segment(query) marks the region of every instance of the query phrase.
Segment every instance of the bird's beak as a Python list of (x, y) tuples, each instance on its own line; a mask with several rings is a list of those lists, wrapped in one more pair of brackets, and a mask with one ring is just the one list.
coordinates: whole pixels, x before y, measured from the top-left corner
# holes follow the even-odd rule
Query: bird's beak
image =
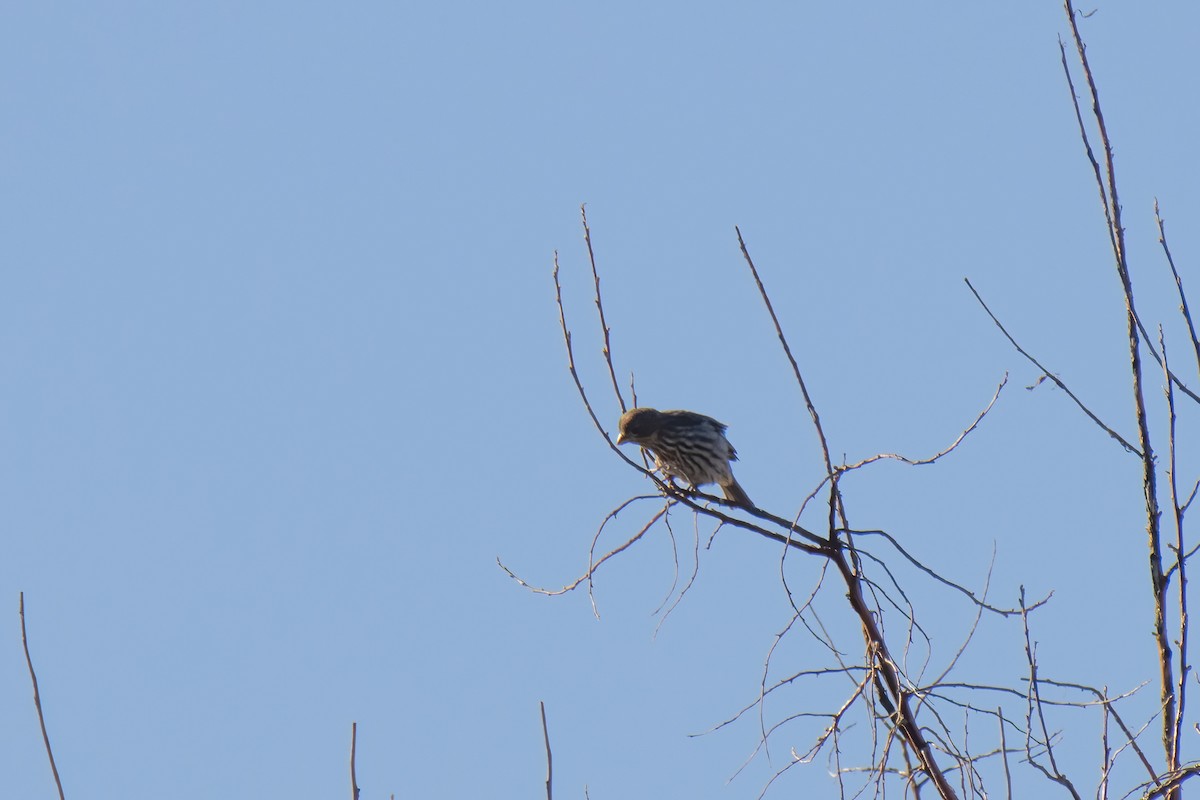
[(620, 445), (626, 441), (624, 433), (621, 431), (616, 439), (616, 444)]

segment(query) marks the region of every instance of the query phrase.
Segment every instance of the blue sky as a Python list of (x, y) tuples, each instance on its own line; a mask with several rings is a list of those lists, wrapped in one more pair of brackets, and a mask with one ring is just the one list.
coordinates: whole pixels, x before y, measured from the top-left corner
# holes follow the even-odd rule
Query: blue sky
[[(728, 783), (757, 740), (754, 720), (694, 739), (755, 697), (769, 646), (789, 615), (775, 546), (728, 529), (701, 556), (696, 584), (662, 625), (654, 613), (673, 582), (672, 549), (661, 529), (597, 575), (598, 622), (582, 592), (551, 600), (525, 591), (498, 569), (496, 556), (533, 583), (557, 587), (578, 576), (603, 515), (647, 484), (608, 451), (584, 413), (567, 372), (549, 272), (557, 249), (581, 373), (610, 426), (619, 412), (606, 387), (578, 213), (586, 201), (620, 375), (634, 371), (645, 404), (696, 409), (729, 423), (741, 482), (761, 506), (792, 514), (822, 475), (815, 439), (733, 235), (738, 224), (769, 288), (840, 459), (894, 451), (924, 457), (950, 443), (1012, 372), (996, 410), (952, 460), (916, 470), (885, 463), (846, 484), (852, 524), (885, 528), (944, 574), (978, 587), (995, 553), (992, 595), (1012, 605), (1019, 585), (1056, 598), (1038, 619), (1041, 656), (1056, 676), (1128, 690), (1154, 674), (1137, 465), (1048, 385), (1001, 338), (961, 281), (968, 276), (1017, 337), (1121, 432), (1133, 435), (1120, 295), (1058, 58), (1065, 20), (1054, 4), (910, 5), (503, 4), (43, 4), (0, 11), (0, 361), (0, 600), (14, 612), (0, 638), (0, 795), (51, 796), (15, 620), (22, 590), (49, 726), (68, 796), (329, 797), (345, 791), (350, 722), (359, 722), (358, 776), (365, 797), (537, 797), (545, 773), (537, 701), (547, 702), (559, 797), (753, 796), (812, 732), (800, 725)], [(1182, 361), (1187, 349), (1153, 228), (1152, 200), (1159, 197), (1178, 265), (1194, 286), (1197, 122), (1194, 51), (1200, 15), (1190, 3), (1104, 4), (1082, 24), (1114, 137), (1138, 300)], [(951, 657), (972, 616), (953, 596), (898, 567), (934, 634), (934, 663)], [(1017, 683), (1023, 673), (1018, 628), (989, 620), (962, 676)], [(776, 792), (834, 794), (825, 763), (791, 771)], [(816, 643), (797, 636), (778, 659), (779, 674), (823, 663)], [(650, 501), (622, 514), (604, 542), (619, 544), (657, 507)], [(1090, 731), (1062, 745), (1090, 776), (1099, 744)], [(825, 687), (810, 683), (768, 714), (821, 706)], [(680, 513), (673, 524), (690, 571), (692, 521)], [(857, 632), (831, 603), (828, 622), (853, 646)], [(794, 559), (788, 580), (810, 586), (817, 565)]]

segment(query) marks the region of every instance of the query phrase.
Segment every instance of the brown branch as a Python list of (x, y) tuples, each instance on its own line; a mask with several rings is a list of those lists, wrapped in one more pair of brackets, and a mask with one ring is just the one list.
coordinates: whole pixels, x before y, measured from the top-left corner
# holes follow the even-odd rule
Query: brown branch
[(21, 635), (22, 643), (33, 690), (33, 697), (44, 744), (60, 800), (66, 800), (49, 739), (40, 698), (39, 686), (32, 662), (28, 643), (25, 617), (24, 594), (22, 590), (19, 594), (19, 614), (21, 626)]
[(1101, 774), (1097, 800), (1107, 800), (1110, 775), (1115, 764), (1116, 756), (1112, 753), (1109, 738), (1109, 707), (1106, 703), (1102, 708), (1101, 744), (1102, 754)]
[(966, 284), (977, 300), (1002, 333), (1019, 353), (1038, 368), (1044, 377), (1049, 379), (1068, 395), (1075, 403), (1092, 421), (1126, 449), (1130, 453), (1141, 456), (1141, 452), (1106, 424), (1081, 401), (1067, 386), (1060, 378), (1043, 365), (1033, 356), (1021, 347), (984, 301), (969, 279), (963, 278)]
[(349, 764), (350, 768), (350, 775), (352, 794), (352, 800), (359, 800), (360, 792), (357, 782), (356, 775), (356, 735), (357, 723), (352, 721), (352, 733)]
[[(1166, 239), (1164, 222), (1160, 215), (1158, 202), (1155, 198), (1154, 205), (1154, 213), (1159, 235), (1159, 242), (1163, 250), (1174, 279), (1180, 303), (1179, 310), (1185, 321), (1188, 329), (1196, 360), (1198, 373), (1200, 370), (1200, 340), (1192, 318), (1181, 278), (1174, 263), (1173, 258)], [(1174, 379), (1174, 374), (1167, 370), (1168, 375)], [(1192, 399), (1197, 399), (1194, 394)], [(1165, 350), (1163, 355), (1165, 361)]]
[[(1045, 718), (1043, 702), (1040, 695), (1036, 655), (1036, 648), (1031, 639), (1027, 612), (1022, 616), (1027, 664), (1029, 668), (1029, 687), (1027, 699), (1026, 730), (1026, 750), (1027, 762), (1050, 780), (1064, 787), (1075, 800), (1082, 800), (1071, 781), (1062, 773), (1057, 764), (1049, 731)], [(1033, 721), (1035, 714), (1042, 732), (1042, 743), (1049, 761), (1049, 767), (1038, 761), (1031, 750), (1030, 743), (1033, 732)], [(1023, 585), (1020, 589), (1020, 606), (1025, 609), (1025, 595)]]
[(572, 344), (572, 336), (566, 321), (560, 281), (558, 276), (559, 272), (558, 255), (556, 250), (554, 254), (554, 265), (552, 274), (556, 293), (556, 301), (559, 311), (561, 331), (563, 335), (568, 357), (568, 368), (580, 396), (596, 428), (614, 451), (623, 456), (607, 433), (591, 405), (576, 369)]
[[(649, 520), (639, 531), (635, 536), (611, 551), (598, 560), (592, 560), (594, 549), (590, 554), (588, 571), (572, 582), (555, 591), (535, 586), (522, 579), (510, 569), (497, 557), (497, 564), (512, 578), (519, 584), (535, 593), (550, 596), (555, 596), (565, 594), (577, 588), (586, 581), (590, 582), (596, 570), (606, 561), (622, 552), (642, 538), (649, 530), (656, 521), (666, 513), (668, 508), (664, 507)], [(608, 515), (595, 536), (598, 538), (605, 524), (617, 514), (622, 509), (638, 499), (653, 499), (649, 497), (631, 498)], [(593, 601), (593, 611), (598, 615)]]
[(764, 284), (750, 255), (739, 228), (735, 225), (735, 230), (741, 251), (754, 279), (769, 315), (775, 327), (777, 335), (792, 368), (796, 380), (817, 433), (821, 448), (827, 475), (833, 472), (832, 462), (829, 451), (828, 441), (823, 430), (819, 415), (813, 403), (807, 387), (772, 304)]
[[(1176, 702), (1172, 642), (1167, 629), (1167, 584), (1162, 565), (1162, 548), (1155, 457), (1150, 436), (1144, 393), (1140, 343), (1139, 326), (1127, 257), (1111, 142), (1107, 130), (1093, 74), (1076, 20), (1072, 0), (1064, 0), (1064, 6), (1091, 101), (1091, 109), (1104, 153), (1105, 173), (1102, 180), (1097, 168), (1096, 177), (1101, 194), (1106, 196), (1105, 211), (1111, 245), (1125, 303), (1132, 388), (1142, 465), (1151, 586), (1155, 603), (1154, 636), (1158, 648), (1160, 671), (1160, 695), (1163, 711), (1163, 747), (1170, 771), (1178, 768), (1178, 745), (1175, 739)], [(1071, 84), (1072, 97), (1078, 110), (1078, 102)], [(1080, 125), (1086, 141), (1086, 129)]]
[(912, 746), (923, 770), (934, 784), (943, 800), (956, 800), (957, 793), (935, 760), (932, 749), (925, 737), (924, 730), (918, 725), (911, 702), (912, 694), (904, 685), (901, 673), (878, 626), (875, 614), (862, 597), (862, 584), (858, 574), (845, 556), (846, 550), (839, 546), (829, 556), (842, 576), (848, 591), (848, 599), (862, 626), (868, 650), (872, 654), (896, 709), (894, 721), (899, 731)]
[(1002, 761), (1005, 779), (1006, 793), (1007, 800), (1012, 800), (1012, 782), (1005, 736), (1004, 729), (1004, 720), (1001, 707), (997, 707), (996, 715), (998, 718), (998, 722), (1000, 741), (1000, 752), (1002, 756)]
[(607, 365), (614, 392), (623, 414), (627, 409), (625, 401), (619, 388), (611, 356), (610, 329), (606, 321), (600, 291), (600, 282), (586, 215), (586, 204), (581, 204), (580, 208), (582, 225), (592, 273), (594, 282), (594, 301), (597, 308), (598, 316), (603, 335), (604, 346), (602, 352)]
[(1166, 774), (1162, 776), (1163, 781), (1162, 785), (1157, 787), (1143, 795), (1143, 800), (1155, 800), (1155, 798), (1177, 795), (1180, 785), (1187, 780), (1200, 774), (1200, 764), (1191, 764)]
[(1189, 622), (1188, 611), (1186, 561), (1183, 555), (1185, 544), (1183, 513), (1180, 505), (1176, 477), (1176, 414), (1173, 387), (1169, 377), (1168, 357), (1161, 325), (1159, 331), (1160, 349), (1163, 355), (1164, 385), (1168, 417), (1168, 457), (1167, 476), (1173, 523), (1175, 528), (1174, 564), (1169, 567), (1164, 578), (1165, 584), (1174, 570), (1178, 572), (1177, 590), (1179, 619), (1178, 626), (1179, 637), (1177, 641), (1180, 662), (1178, 680), (1174, 688), (1174, 694), (1177, 700), (1174, 715), (1170, 722), (1173, 727), (1171, 742), (1173, 747), (1167, 759), (1174, 769), (1180, 762), (1180, 745), (1184, 722), (1188, 676), (1190, 671), (1187, 661)]
[[(966, 596), (973, 603), (982, 608), (1004, 617), (1015, 616), (1022, 613), (1020, 609), (997, 607), (989, 604), (977, 597), (975, 593), (961, 585), (944, 577), (914, 557), (890, 534), (882, 530), (863, 530), (857, 529), (846, 532), (859, 536), (878, 536), (883, 538), (917, 569), (936, 581)], [(1051, 591), (1047, 596), (1028, 607), (1025, 611), (1031, 611), (1047, 603), (1053, 595)]]
[(539, 701), (539, 705), (543, 730), (547, 765), (546, 782), (546, 794), (547, 800), (552, 800), (552, 756), (545, 709), (543, 701)]
[(912, 459), (904, 455), (893, 453), (883, 453), (872, 456), (850, 465), (844, 465), (838, 468), (839, 472), (844, 473), (861, 468), (872, 463), (882, 460), (895, 460), (913, 466), (920, 466), (933, 464), (959, 447), (969, 434), (974, 431), (994, 406), (1007, 383), (1009, 375), (1006, 371), (991, 400), (970, 425), (960, 433), (958, 437), (948, 446), (934, 455), (921, 459)]
[[(694, 527), (693, 548), (693, 569), (691, 574), (681, 590), (669, 607), (666, 608), (655, 627), (653, 638), (656, 638), (661, 628), (695, 583), (699, 570), (699, 558), (700, 540), (698, 526)], [(664, 524), (670, 536), (674, 551), (675, 541), (669, 516), (664, 519)], [(672, 593), (678, 581), (678, 557), (675, 553), (675, 578), (672, 585)], [(656, 614), (662, 610), (670, 594), (652, 614)]]
[(745, 243), (739, 228), (735, 226), (739, 247), (749, 268), (793, 372), (819, 440), (826, 475), (833, 476), (830, 497), (830, 530), (839, 527), (834, 521), (835, 514), (841, 512), (841, 527), (850, 527), (845, 517), (844, 507), (830, 453), (828, 441), (823, 429), (820, 418), (786, 336), (775, 312), (768, 293)]

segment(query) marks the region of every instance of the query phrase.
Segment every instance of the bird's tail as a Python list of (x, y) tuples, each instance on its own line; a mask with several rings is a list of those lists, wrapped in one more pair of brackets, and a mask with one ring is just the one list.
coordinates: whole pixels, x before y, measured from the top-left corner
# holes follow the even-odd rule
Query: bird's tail
[(731, 476), (729, 483), (720, 485), (727, 500), (748, 509), (755, 509), (754, 504), (735, 478)]

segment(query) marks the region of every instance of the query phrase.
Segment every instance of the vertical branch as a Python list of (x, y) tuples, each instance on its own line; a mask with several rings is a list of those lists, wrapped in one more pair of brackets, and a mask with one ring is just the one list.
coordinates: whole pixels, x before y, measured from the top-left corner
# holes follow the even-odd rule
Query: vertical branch
[(1108, 800), (1109, 778), (1113, 764), (1109, 739), (1109, 724), (1110, 708), (1107, 699), (1107, 685), (1104, 689), (1105, 699), (1101, 706), (1102, 714), (1102, 726), (1101, 735), (1102, 757), (1101, 777), (1096, 800)]
[[(1160, 669), (1160, 695), (1163, 717), (1163, 747), (1169, 770), (1174, 771), (1178, 767), (1175, 731), (1176, 701), (1172, 645), (1167, 629), (1166, 613), (1168, 582), (1162, 567), (1161, 516), (1157, 496), (1157, 479), (1145, 405), (1140, 340), (1131, 279), (1128, 267), (1112, 150), (1094, 80), (1071, 0), (1064, 0), (1064, 5), (1091, 100), (1091, 111), (1096, 124), (1104, 154), (1105, 173), (1103, 179), (1087, 144), (1088, 154), (1094, 166), (1104, 204), (1110, 239), (1125, 302), (1133, 395), (1142, 461), (1143, 483), (1151, 585), (1155, 607), (1154, 634), (1158, 650)], [(1087, 138), (1068, 71), (1068, 79), (1085, 143)], [(1178, 798), (1178, 791), (1171, 791), (1170, 800)]]
[(23, 592), (19, 593), (19, 614), (21, 626), (21, 637), (28, 669), (32, 684), (34, 701), (44, 744), (60, 800), (65, 800), (64, 793), (49, 739), (40, 698), (39, 686), (31, 659), (27, 638)]
[(356, 775), (356, 735), (357, 723), (352, 721), (352, 732), (350, 756), (350, 774), (352, 794), (352, 800), (359, 800), (360, 792), (357, 782)]
[[(1040, 695), (1040, 688), (1036, 655), (1036, 648), (1031, 639), (1024, 586), (1020, 586), (1019, 596), (1027, 662), (1029, 669), (1029, 686), (1027, 699), (1025, 748), (1026, 752), (1026, 761), (1050, 780), (1064, 787), (1075, 800), (1082, 800), (1070, 779), (1059, 769), (1054, 752), (1051, 735), (1045, 717), (1044, 705)], [(1033, 754), (1032, 743), (1034, 739), (1035, 716), (1037, 726), (1041, 729), (1042, 744), (1049, 763), (1048, 767), (1037, 760)]]
[(1005, 796), (1007, 800), (1012, 800), (1012, 782), (1010, 768), (1008, 758), (1008, 752), (1004, 728), (1005, 720), (1002, 707), (997, 707), (996, 717), (998, 721), (1000, 744), (1000, 753), (1002, 761), (1005, 779), (1006, 792)]
[(1177, 572), (1178, 626), (1179, 674), (1175, 689), (1177, 701), (1173, 718), (1172, 751), (1169, 755), (1169, 770), (1178, 768), (1180, 761), (1180, 743), (1183, 729), (1186, 701), (1187, 679), (1190, 669), (1187, 660), (1189, 620), (1188, 616), (1185, 542), (1182, 510), (1179, 499), (1176, 475), (1176, 416), (1173, 386), (1170, 380), (1165, 339), (1160, 325), (1159, 332), (1159, 343), (1163, 358), (1165, 383), (1164, 392), (1167, 401), (1168, 421), (1168, 463), (1166, 473), (1175, 533), (1174, 562), (1167, 574), (1168, 580), (1172, 571)]

